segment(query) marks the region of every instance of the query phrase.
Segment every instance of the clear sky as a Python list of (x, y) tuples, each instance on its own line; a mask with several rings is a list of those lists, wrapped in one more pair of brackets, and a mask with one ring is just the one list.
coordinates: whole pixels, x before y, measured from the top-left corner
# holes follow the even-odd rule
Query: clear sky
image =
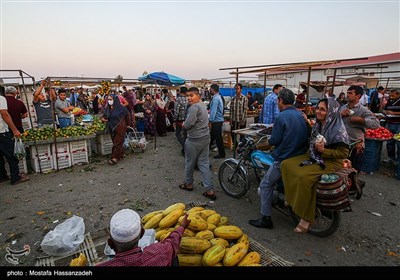
[(394, 1), (22, 1), (0, 0), (1, 32), (0, 69), (21, 69), (37, 79), (48, 76), (105, 77), (113, 78), (120, 74), (125, 78), (135, 79), (144, 72), (163, 71), (188, 79), (216, 78), (229, 76), (229, 71), (221, 71), (220, 68), (228, 67), (350, 58), (378, 55), (400, 51), (400, 1)]

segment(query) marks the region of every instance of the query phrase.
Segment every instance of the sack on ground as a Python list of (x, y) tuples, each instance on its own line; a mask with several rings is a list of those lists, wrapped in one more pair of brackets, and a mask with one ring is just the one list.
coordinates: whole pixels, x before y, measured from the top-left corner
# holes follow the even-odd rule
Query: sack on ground
[(57, 226), (46, 234), (41, 243), (41, 247), (44, 252), (49, 255), (56, 256), (66, 256), (74, 252), (84, 240), (85, 227), (83, 218), (82, 218), (75, 215), (73, 216)]
[(317, 207), (323, 210), (348, 211), (352, 211), (348, 195), (349, 187), (347, 177), (337, 173), (333, 173), (331, 174), (323, 174), (317, 182), (316, 185), (316, 201)]

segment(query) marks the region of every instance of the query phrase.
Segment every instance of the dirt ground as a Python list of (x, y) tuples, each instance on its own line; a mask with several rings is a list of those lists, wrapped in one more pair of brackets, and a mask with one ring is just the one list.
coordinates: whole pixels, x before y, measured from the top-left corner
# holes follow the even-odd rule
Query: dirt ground
[[(113, 166), (107, 165), (107, 157), (92, 157), (92, 163), (46, 174), (30, 174), (31, 181), (12, 187), (8, 182), (0, 184), (0, 266), (34, 266), (36, 257), (43, 256), (39, 246), (47, 232), (72, 215), (77, 215), (84, 218), (86, 232), (92, 232), (108, 227), (112, 214), (123, 208), (133, 208), (143, 215), (155, 210), (162, 209), (176, 202), (203, 202), (223, 215), (228, 216), (231, 223), (241, 227), (245, 233), (278, 256), (295, 266), (400, 266), (400, 181), (393, 177), (394, 167), (382, 164), (380, 170), (370, 175), (362, 175), (362, 179), (367, 182), (362, 199), (352, 201), (353, 212), (342, 213), (342, 222), (337, 232), (328, 237), (322, 238), (308, 234), (300, 235), (293, 232), (294, 225), (291, 219), (274, 210), (273, 215), (274, 229), (261, 229), (250, 226), (247, 220), (259, 217), (259, 199), (256, 192), (257, 186), (253, 181), (251, 190), (242, 198), (236, 199), (225, 194), (219, 185), (217, 175), (218, 169), (223, 160), (211, 158), (217, 153), (211, 152), (210, 160), (217, 197), (216, 202), (211, 202), (201, 195), (203, 191), (200, 181), (199, 171), (195, 171), (195, 190), (191, 192), (181, 190), (177, 187), (184, 177), (184, 158), (180, 153), (180, 148), (173, 133), (169, 133), (166, 137), (157, 138), (157, 149), (153, 140), (143, 153), (138, 152), (128, 155), (119, 163)], [(6, 248), (21, 250), (26, 243), (31, 246), (30, 255), (19, 258), (19, 265), (13, 265), (5, 260)]]

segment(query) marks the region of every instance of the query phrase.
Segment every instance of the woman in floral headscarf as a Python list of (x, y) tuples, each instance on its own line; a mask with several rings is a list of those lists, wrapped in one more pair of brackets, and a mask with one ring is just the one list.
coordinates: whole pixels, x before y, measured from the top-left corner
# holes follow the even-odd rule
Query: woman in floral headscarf
[(110, 164), (116, 164), (120, 159), (124, 157), (124, 147), (123, 145), (127, 128), (131, 124), (131, 119), (128, 110), (124, 106), (120, 104), (120, 100), (118, 95), (111, 94), (107, 96), (107, 105), (103, 114), (102, 119), (103, 122), (107, 122), (107, 127), (111, 136), (113, 143), (111, 157), (109, 161)]
[(320, 100), (316, 108), (316, 114), (317, 120), (312, 129), (310, 140), (310, 145), (308, 153), (287, 159), (282, 162), (281, 167), (282, 177), (285, 190), (285, 200), (291, 206), (293, 211), (302, 219), (294, 230), (297, 233), (303, 233), (307, 232), (309, 225), (314, 222), (316, 203), (316, 189), (315, 184), (321, 174), (331, 173), (341, 168), (344, 160), (348, 157), (349, 151), (349, 140), (347, 132), (338, 109), (340, 105), (337, 101), (332, 98), (326, 98)]
[(155, 102), (152, 98), (150, 94), (151, 93), (146, 93), (145, 98), (145, 100), (142, 106), (145, 112), (144, 117), (144, 121), (145, 125), (144, 132), (145, 135), (149, 136), (149, 139), (152, 139), (153, 136), (155, 136), (156, 130), (156, 125), (155, 127), (156, 121), (156, 116), (155, 118), (156, 113), (156, 109), (157, 107)]

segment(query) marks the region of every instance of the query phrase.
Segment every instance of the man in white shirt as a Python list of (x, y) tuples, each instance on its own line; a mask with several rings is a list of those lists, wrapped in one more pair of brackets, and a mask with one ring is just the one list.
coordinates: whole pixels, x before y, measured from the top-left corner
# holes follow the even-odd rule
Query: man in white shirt
[[(13, 137), (20, 137), (21, 135), (20, 131), (16, 128), (8, 112), (7, 108), (7, 102), (5, 97), (0, 96), (0, 183), (7, 181), (10, 179), (6, 172), (5, 167), (4, 157), (6, 158), (10, 168), (11, 178), (11, 184), (15, 185), (29, 180), (29, 178), (23, 175), (20, 175), (19, 172), (18, 159), (14, 155), (14, 141)], [(12, 133), (8, 130), (11, 129)]]
[(369, 102), (368, 101), (368, 96), (364, 91), (364, 93), (360, 99), (359, 101), (361, 105), (366, 106), (368, 106)]

